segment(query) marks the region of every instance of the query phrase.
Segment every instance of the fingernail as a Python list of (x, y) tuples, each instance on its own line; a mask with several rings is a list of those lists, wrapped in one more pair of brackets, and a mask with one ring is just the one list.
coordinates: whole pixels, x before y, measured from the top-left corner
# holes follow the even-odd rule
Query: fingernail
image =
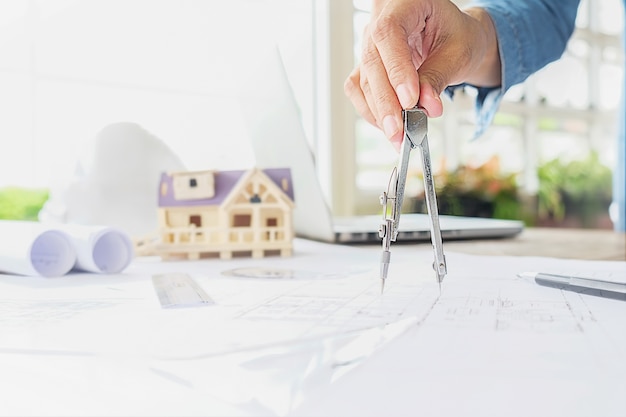
[(394, 117), (390, 115), (384, 117), (383, 122), (383, 131), (388, 139), (391, 139), (397, 134), (398, 130), (398, 126)]
[(396, 93), (399, 101), (402, 107), (406, 109), (411, 108), (416, 104), (407, 85), (405, 84), (401, 84), (396, 88)]

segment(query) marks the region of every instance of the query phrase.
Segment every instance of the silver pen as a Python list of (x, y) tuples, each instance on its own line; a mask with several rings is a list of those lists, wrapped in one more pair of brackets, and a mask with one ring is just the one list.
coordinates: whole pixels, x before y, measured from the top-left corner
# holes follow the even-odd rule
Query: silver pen
[(404, 134), (400, 152), (399, 168), (393, 169), (386, 193), (381, 194), (380, 201), (383, 207), (383, 221), (379, 228), (379, 235), (382, 239), (383, 249), (381, 263), (381, 293), (384, 289), (384, 285), (388, 275), (391, 254), (390, 250), (391, 242), (396, 241), (408, 170), (410, 151), (416, 148), (420, 148), (426, 201), (430, 221), (431, 239), (434, 251), (434, 261), (433, 266), (441, 291), (441, 284), (447, 272), (447, 268), (443, 248), (435, 190), (427, 134), (427, 117), (423, 110), (416, 107), (408, 110), (403, 110)]
[(624, 275), (620, 281), (566, 274), (558, 273), (524, 272), (517, 275), (520, 277), (533, 280), (539, 285), (586, 294), (626, 301), (626, 275)]

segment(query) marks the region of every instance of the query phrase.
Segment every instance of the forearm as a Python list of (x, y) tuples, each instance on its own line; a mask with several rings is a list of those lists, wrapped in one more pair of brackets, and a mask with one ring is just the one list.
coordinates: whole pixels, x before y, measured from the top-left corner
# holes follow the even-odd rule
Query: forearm
[(530, 75), (561, 56), (574, 29), (579, 0), (474, 0), (468, 7), (484, 9), (490, 16), (495, 29), (501, 63), (501, 84), (505, 92), (511, 86), (522, 82)]
[[(473, 0), (466, 11), (477, 9), (488, 13), (495, 32), (497, 61), (494, 57), (493, 49), (488, 53), (482, 70), (460, 86), (468, 84), (479, 88), (476, 102), (477, 122), (476, 136), (480, 136), (490, 124), (499, 106), (501, 99), (511, 86), (521, 83), (530, 75), (561, 56), (574, 29), (579, 0)], [(458, 86), (451, 86), (446, 91), (451, 95)], [(492, 71), (500, 71), (499, 77)], [(499, 79), (498, 83), (493, 82)]]

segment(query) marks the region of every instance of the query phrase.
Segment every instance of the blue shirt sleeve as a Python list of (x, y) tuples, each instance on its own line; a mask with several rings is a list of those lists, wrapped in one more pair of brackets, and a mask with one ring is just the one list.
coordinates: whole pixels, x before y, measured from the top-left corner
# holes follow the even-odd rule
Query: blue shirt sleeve
[[(477, 136), (483, 133), (491, 122), (504, 93), (512, 86), (522, 82), (530, 75), (561, 56), (574, 29), (577, 11), (580, 0), (474, 0), (467, 7), (483, 7), (490, 15), (494, 23), (498, 39), (498, 45), (502, 66), (502, 86), (487, 88), (478, 88), (476, 107), (477, 115)], [(455, 89), (465, 85), (449, 86), (447, 92), (451, 97)]]

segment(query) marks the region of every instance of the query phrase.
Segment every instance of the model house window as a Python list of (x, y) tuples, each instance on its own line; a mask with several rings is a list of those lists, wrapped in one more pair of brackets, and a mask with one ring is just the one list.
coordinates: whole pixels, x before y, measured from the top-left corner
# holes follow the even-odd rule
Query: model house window
[(250, 227), (251, 225), (251, 215), (245, 214), (237, 214), (233, 216), (233, 227)]
[(189, 219), (189, 223), (190, 225), (194, 225), (199, 228), (200, 227), (202, 227), (202, 220), (200, 215), (191, 215)]

